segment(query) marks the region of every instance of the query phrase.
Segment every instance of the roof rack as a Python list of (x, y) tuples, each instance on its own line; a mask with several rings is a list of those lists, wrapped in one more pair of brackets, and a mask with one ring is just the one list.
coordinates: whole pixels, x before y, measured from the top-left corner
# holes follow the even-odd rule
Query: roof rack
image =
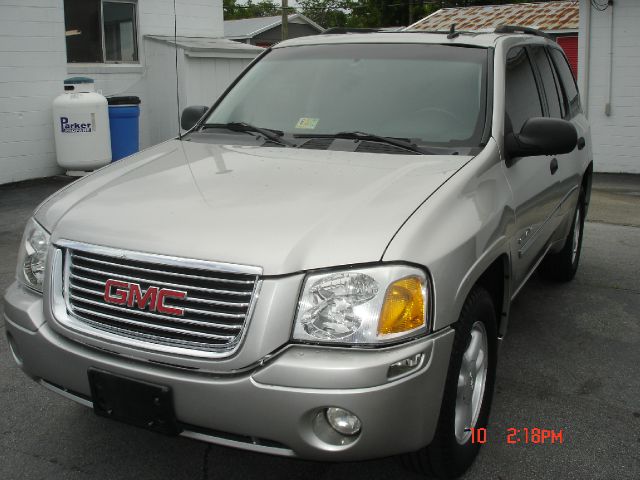
[(534, 28), (516, 25), (501, 25), (495, 28), (494, 33), (498, 34), (521, 33), (529, 34), (538, 36), (553, 40), (551, 36), (544, 32), (540, 30)]
[(319, 34), (347, 34), (370, 33), (410, 33), (450, 35), (453, 33), (453, 38), (457, 37), (459, 34), (470, 35), (476, 35), (485, 34), (491, 32), (481, 31), (457, 30), (451, 31), (451, 27), (445, 30), (409, 30), (408, 27), (398, 30), (390, 30), (389, 27), (385, 28), (360, 28), (338, 27), (332, 27)]
[(374, 28), (360, 28), (338, 27), (334, 27), (326, 29), (321, 35), (328, 34), (346, 34), (367, 33), (375, 33), (382, 32), (385, 30)]
[(402, 33), (430, 34), (449, 35), (454, 34), (454, 38), (460, 35), (465, 35), (474, 36), (486, 34), (492, 32), (476, 30), (458, 30), (456, 29), (452, 32), (450, 27), (445, 29), (433, 30), (425, 30), (413, 29), (409, 30), (407, 26), (407, 29), (402, 30)]

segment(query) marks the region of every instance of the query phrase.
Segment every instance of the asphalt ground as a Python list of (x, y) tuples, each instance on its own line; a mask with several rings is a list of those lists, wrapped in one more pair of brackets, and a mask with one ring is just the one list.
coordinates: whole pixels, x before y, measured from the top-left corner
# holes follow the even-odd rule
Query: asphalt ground
[[(640, 176), (597, 176), (585, 235), (580, 269), (575, 280), (567, 285), (548, 284), (535, 274), (513, 304), (508, 335), (501, 348), (492, 416), (485, 443), (476, 462), (463, 479), (640, 479), (640, 288), (639, 283), (640, 259)], [(359, 480), (396, 479), (418, 480), (419, 476), (407, 472), (393, 459), (338, 464), (310, 462), (269, 456), (210, 445), (187, 439), (167, 437), (100, 418), (86, 408), (46, 390), (26, 377), (12, 361), (5, 339), (0, 337), (0, 479), (172, 479), (342, 479)], [(67, 178), (54, 178), (0, 186), (0, 293), (13, 281), (18, 245), (25, 223), (33, 209), (45, 197), (68, 182)], [(521, 443), (507, 444), (508, 428), (526, 428), (562, 430), (562, 443), (526, 444), (521, 429)]]

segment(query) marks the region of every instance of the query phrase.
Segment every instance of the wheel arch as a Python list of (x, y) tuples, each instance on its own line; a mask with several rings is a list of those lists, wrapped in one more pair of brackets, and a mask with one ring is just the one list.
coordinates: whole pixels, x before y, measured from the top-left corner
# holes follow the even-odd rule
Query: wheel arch
[(485, 289), (491, 297), (494, 307), (496, 318), (498, 337), (503, 337), (506, 332), (510, 307), (511, 291), (510, 293), (511, 285), (510, 281), (511, 275), (511, 263), (509, 254), (507, 250), (501, 249), (497, 251), (494, 250), (491, 256), (486, 255), (477, 262), (475, 266), (477, 268), (472, 268), (462, 281), (456, 296), (456, 304), (462, 306), (475, 286), (479, 286)]
[(509, 258), (507, 254), (503, 253), (494, 260), (484, 271), (479, 277), (475, 284), (487, 290), (492, 299), (495, 310), (498, 336), (501, 337), (506, 333), (506, 327), (510, 305), (509, 284), (510, 273)]

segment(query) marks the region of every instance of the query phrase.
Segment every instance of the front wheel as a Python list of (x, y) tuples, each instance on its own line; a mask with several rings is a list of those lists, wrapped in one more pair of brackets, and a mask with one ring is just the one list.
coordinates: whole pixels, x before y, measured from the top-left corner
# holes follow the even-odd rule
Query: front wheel
[(474, 287), (464, 304), (459, 320), (454, 327), (456, 331), (443, 397), (437, 430), (430, 445), (416, 452), (404, 456), (405, 464), (419, 473), (445, 479), (456, 478), (469, 468), (479, 451), (480, 444), (472, 442), (471, 428), (486, 428), (488, 421), (495, 379), (497, 344), (497, 332), (495, 311), (491, 297), (484, 288)]

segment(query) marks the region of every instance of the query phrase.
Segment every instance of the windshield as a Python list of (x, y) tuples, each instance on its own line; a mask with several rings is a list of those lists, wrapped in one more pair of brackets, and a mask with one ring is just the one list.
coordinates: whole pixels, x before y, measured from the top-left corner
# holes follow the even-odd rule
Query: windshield
[(253, 66), (220, 102), (207, 120), (206, 124), (244, 123), (294, 136), (332, 135), (343, 132), (364, 132), (375, 135), (411, 140), (421, 144), (448, 146), (476, 146), (480, 144), (485, 121), (487, 49), (425, 44), (331, 44), (280, 48), (274, 49)]

